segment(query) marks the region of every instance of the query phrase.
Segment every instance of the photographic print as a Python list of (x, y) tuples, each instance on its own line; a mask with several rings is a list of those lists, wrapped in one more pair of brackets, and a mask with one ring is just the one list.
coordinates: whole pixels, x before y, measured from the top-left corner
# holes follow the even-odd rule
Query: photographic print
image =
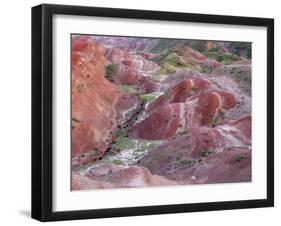
[(267, 207), (274, 207), (274, 18), (249, 17), (112, 8), (42, 4), (32, 7), (32, 200), (31, 211), (32, 218), (42, 221), (68, 220), (192, 212)]
[(126, 188), (160, 186), (174, 186), (200, 184), (244, 182), (251, 182), (251, 42), (246, 42), (135, 37), (71, 34), (72, 114), (72, 139), (71, 144), (72, 190)]

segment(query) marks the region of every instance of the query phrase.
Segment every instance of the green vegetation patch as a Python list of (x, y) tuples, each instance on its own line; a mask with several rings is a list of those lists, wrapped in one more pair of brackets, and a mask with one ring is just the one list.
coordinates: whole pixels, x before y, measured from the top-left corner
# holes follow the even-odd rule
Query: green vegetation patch
[(105, 66), (105, 78), (112, 82), (113, 80), (114, 82), (114, 77), (115, 77), (118, 71), (118, 65), (113, 63), (114, 64), (109, 64)]
[(158, 62), (158, 63), (161, 67), (157, 72), (157, 74), (170, 74), (175, 73), (178, 69), (186, 67), (190, 68), (194, 70), (200, 70), (200, 66), (197, 61), (195, 61), (190, 58), (185, 58), (179, 55), (177, 51), (175, 51), (170, 53)]
[(210, 58), (222, 63), (226, 65), (231, 64), (240, 59), (240, 57), (234, 54), (226, 53), (224, 53), (220, 51), (216, 52), (212, 50), (215, 48), (208, 50), (203, 52), (203, 54)]
[(210, 73), (208, 74), (212, 73), (213, 69), (212, 67), (204, 66), (202, 64), (202, 70), (199, 72), (206, 73)]
[(181, 135), (180, 136), (189, 134), (189, 131), (185, 129), (183, 130), (178, 132), (177, 135)]
[(242, 53), (240, 52), (245, 52), (247, 57), (250, 59), (251, 59), (252, 52), (251, 43), (247, 42), (233, 42), (231, 46), (234, 48), (234, 54), (239, 55)]
[(170, 54), (164, 58), (164, 64), (167, 63), (165, 64), (169, 64), (176, 67), (180, 67), (185, 66), (185, 62), (183, 60), (177, 53), (174, 52)]
[(131, 139), (127, 137), (127, 135), (126, 131), (122, 128), (121, 128), (117, 130), (112, 135), (116, 137), (116, 142), (113, 147), (114, 150), (120, 151), (124, 149), (131, 149), (135, 147), (135, 142)]
[(220, 119), (218, 117), (214, 117), (210, 123), (210, 126), (213, 127), (214, 127), (220, 124)]
[(117, 141), (115, 145), (118, 150), (129, 149), (131, 149), (135, 147), (135, 142), (131, 139), (127, 137), (120, 137)]
[(115, 159), (111, 162), (114, 163), (116, 165), (123, 165), (123, 161), (118, 159)]
[(138, 94), (139, 92), (138, 87), (133, 85), (120, 85), (119, 87), (120, 91), (125, 93), (132, 94)]
[(156, 96), (154, 95), (148, 94), (144, 94), (139, 96), (141, 100), (148, 102), (151, 102), (155, 100), (156, 98)]
[(220, 63), (227, 64), (225, 65), (231, 64), (236, 61), (240, 59), (241, 58), (236, 55), (232, 54), (226, 54), (224, 55), (220, 55), (217, 57), (217, 61), (222, 62)]
[(208, 148), (200, 151), (200, 155), (204, 157), (206, 157), (211, 154), (215, 152), (215, 149), (211, 147)]
[(124, 129), (122, 128), (119, 129), (115, 131), (114, 131), (112, 135), (116, 137), (117, 137), (117, 139), (121, 137), (125, 137), (126, 135), (126, 133)]
[(136, 152), (143, 152), (152, 150), (156, 148), (160, 145), (161, 142), (157, 141), (154, 141), (151, 140), (147, 141), (141, 141), (141, 143), (139, 145), (138, 149), (136, 149)]
[(194, 166), (194, 165), (196, 162), (196, 160), (181, 159), (179, 161), (180, 167), (187, 168)]
[(251, 83), (251, 74), (247, 71), (240, 71), (236, 72), (233, 76), (237, 81), (242, 82)]
[(202, 52), (207, 49), (207, 41), (201, 40), (186, 40), (168, 39), (159, 39), (158, 43), (150, 50), (150, 52), (155, 53), (162, 53), (166, 51), (174, 49), (180, 47), (188, 46), (197, 51)]
[(152, 150), (153, 149), (159, 146), (160, 142), (158, 141), (144, 141), (143, 143), (142, 141), (141, 147), (144, 148)]
[(171, 74), (176, 72), (177, 70), (177, 68), (169, 64), (162, 64), (160, 69), (155, 73), (158, 74)]
[(244, 159), (245, 159), (245, 157), (241, 155), (236, 155), (235, 157), (235, 161), (238, 162), (239, 162)]

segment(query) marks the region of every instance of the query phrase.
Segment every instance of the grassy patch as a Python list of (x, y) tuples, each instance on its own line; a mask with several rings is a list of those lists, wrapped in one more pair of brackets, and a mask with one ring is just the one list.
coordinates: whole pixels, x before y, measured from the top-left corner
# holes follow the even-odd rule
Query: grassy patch
[(170, 54), (166, 57), (164, 59), (164, 63), (169, 64), (176, 67), (180, 67), (185, 66), (185, 64), (181, 57), (176, 53), (172, 53)]
[(214, 127), (220, 124), (220, 119), (218, 117), (214, 117), (210, 123), (210, 126), (213, 127)]
[(213, 69), (212, 67), (204, 66), (202, 64), (202, 68), (201, 72), (204, 73), (212, 73)]
[(112, 133), (113, 136), (117, 137), (117, 139), (121, 137), (125, 137), (126, 135), (126, 133), (124, 129), (122, 128), (121, 128), (117, 130)]
[(237, 81), (242, 82), (251, 83), (251, 77), (248, 72), (240, 71), (238, 71), (234, 76), (234, 77)]
[(118, 150), (129, 149), (135, 148), (134, 147), (135, 145), (134, 140), (133, 142), (130, 138), (124, 137), (120, 137), (117, 141), (115, 145)]
[(155, 100), (156, 98), (154, 95), (146, 94), (142, 95), (139, 96), (141, 100), (148, 102), (151, 102)]
[(153, 149), (159, 146), (160, 142), (156, 141), (146, 141), (142, 143), (141, 146), (141, 147), (152, 150)]
[(116, 165), (123, 165), (123, 161), (122, 161), (118, 159), (115, 159), (111, 162), (114, 163)]
[(196, 160), (192, 160), (182, 159), (179, 161), (181, 167), (183, 167), (188, 168), (193, 166), (196, 162)]
[(206, 157), (211, 154), (215, 152), (215, 149), (211, 147), (210, 147), (205, 150), (201, 150), (200, 153), (201, 156)]
[(186, 135), (190, 132), (189, 131), (185, 129), (183, 130), (178, 132), (177, 135), (182, 135), (180, 136), (185, 135)]
[(235, 157), (235, 161), (238, 162), (239, 162), (244, 159), (245, 159), (245, 157), (241, 155), (236, 155)]
[(240, 57), (234, 54), (225, 53), (221, 51), (215, 52), (214, 50), (215, 48), (202, 52), (202, 53), (211, 59), (213, 59), (226, 65), (231, 64), (236, 61), (240, 59)]
[(184, 68), (189, 68), (193, 70), (200, 71), (202, 71), (202, 68), (200, 62), (195, 59), (191, 57), (188, 57), (182, 56), (181, 49), (176, 49), (172, 51), (160, 60), (159, 60), (158, 64), (162, 67), (157, 71), (157, 74), (171, 74), (175, 72), (179, 69)]
[(177, 68), (169, 64), (164, 64), (166, 63), (162, 64), (160, 69), (158, 70), (157, 70), (156, 74), (171, 74), (176, 72), (177, 70)]
[(239, 55), (240, 55), (241, 52), (244, 51), (246, 52), (246, 56), (251, 59), (252, 52), (251, 49), (252, 49), (251, 47), (251, 43), (245, 42), (233, 42), (232, 44), (232, 48), (233, 46), (235, 50), (234, 49), (234, 54)]
[(114, 77), (115, 77), (118, 70), (118, 65), (116, 64), (109, 64), (105, 66), (105, 70), (106, 74), (105, 73), (105, 78), (112, 82), (113, 80), (114, 82)]
[(119, 87), (120, 91), (125, 92), (123, 93), (133, 94), (137, 94), (139, 93), (138, 88), (137, 86), (131, 85), (120, 85)]
[(118, 151), (120, 151), (124, 149), (131, 149), (135, 147), (135, 142), (131, 139), (126, 136), (128, 136), (126, 131), (122, 128), (120, 128), (114, 132), (113, 133), (112, 135), (116, 137), (116, 143), (113, 145), (112, 149)]
[(138, 149), (136, 149), (136, 152), (143, 152), (152, 150), (156, 148), (160, 145), (160, 142), (158, 141), (142, 141), (140, 144)]
[(220, 55), (217, 60), (222, 63), (227, 65), (230, 64), (231, 64), (236, 61), (240, 59), (238, 56), (231, 54), (229, 55)]

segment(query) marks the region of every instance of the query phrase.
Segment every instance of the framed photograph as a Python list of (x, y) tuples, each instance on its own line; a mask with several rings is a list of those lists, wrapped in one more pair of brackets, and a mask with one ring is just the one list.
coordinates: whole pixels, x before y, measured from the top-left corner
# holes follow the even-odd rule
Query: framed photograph
[(43, 4), (32, 8), (32, 217), (41, 221), (47, 221), (127, 216), (264, 207), (274, 206), (274, 20), (266, 18), (209, 15), (169, 12)]

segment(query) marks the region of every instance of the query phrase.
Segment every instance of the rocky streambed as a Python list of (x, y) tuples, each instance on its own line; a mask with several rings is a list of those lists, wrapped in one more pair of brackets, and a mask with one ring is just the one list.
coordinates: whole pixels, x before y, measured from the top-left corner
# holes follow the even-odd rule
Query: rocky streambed
[[(83, 174), (88, 173), (86, 172), (93, 170), (97, 167), (102, 165), (106, 163), (111, 163), (116, 165), (129, 166), (135, 165), (139, 163), (141, 158), (149, 152), (159, 146), (163, 141), (161, 140), (156, 140), (134, 139), (129, 136), (129, 133), (132, 129), (134, 123), (142, 121), (145, 116), (145, 111), (150, 104), (156, 99), (164, 92), (154, 92), (144, 95), (139, 95), (140, 103), (135, 106), (123, 115), (122, 119), (118, 122), (117, 129), (112, 134), (114, 138), (112, 142), (108, 147), (108, 150), (104, 156), (99, 158), (98, 160), (85, 165), (81, 165), (73, 170)], [(135, 87), (131, 87), (132, 89)]]

